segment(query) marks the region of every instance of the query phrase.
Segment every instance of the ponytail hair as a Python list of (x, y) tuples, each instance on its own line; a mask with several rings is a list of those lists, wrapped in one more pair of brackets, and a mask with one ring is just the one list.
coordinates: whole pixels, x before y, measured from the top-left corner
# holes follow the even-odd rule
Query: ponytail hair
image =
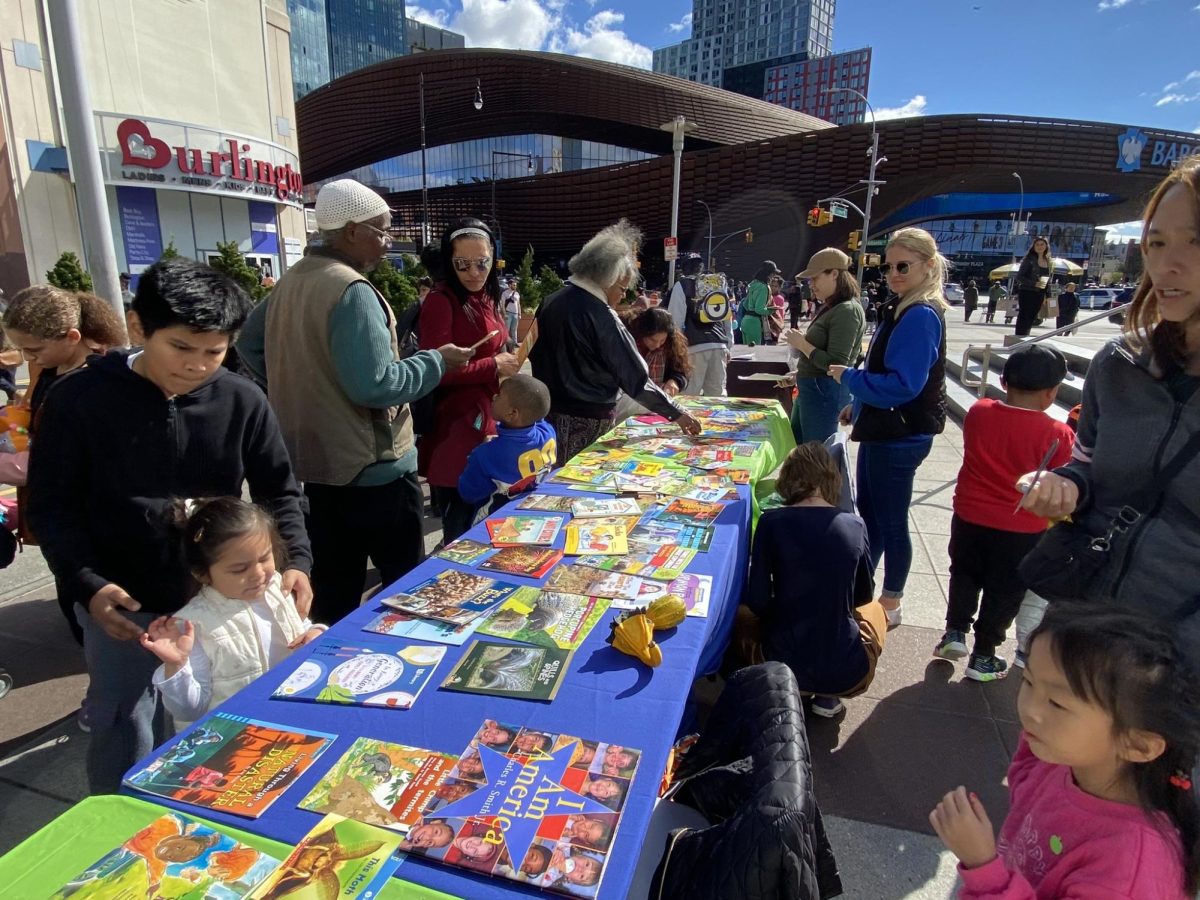
[(1148, 616), (1119, 609), (1079, 603), (1051, 604), (1041, 625), (1032, 633), (1031, 641), (1044, 636), (1074, 695), (1105, 710), (1112, 718), (1115, 737), (1136, 729), (1161, 736), (1166, 746), (1161, 756), (1144, 763), (1126, 763), (1141, 807), (1155, 820), (1165, 816), (1177, 831), (1183, 849), (1184, 893), (1192, 897), (1200, 887), (1200, 803), (1191, 777), (1200, 753), (1200, 681), (1168, 625)]
[(22, 290), (15, 295), (4, 314), (3, 327), (20, 331), (42, 340), (59, 340), (66, 337), (71, 330), (77, 330), (91, 349), (101, 352), (124, 343), (125, 332), (123, 323), (109, 304), (92, 293), (71, 291), (46, 284), (38, 284)]
[(936, 241), (930, 233), (921, 228), (910, 227), (900, 229), (893, 233), (886, 247), (899, 246), (933, 263), (932, 268), (926, 281), (911, 290), (902, 298), (897, 310), (897, 315), (905, 307), (919, 301), (925, 301), (943, 310), (950, 308), (944, 297), (943, 286), (947, 279), (950, 263), (939, 251)]
[(229, 541), (264, 532), (270, 537), (277, 570), (286, 569), (286, 549), (273, 519), (269, 513), (261, 507), (234, 497), (224, 496), (197, 500), (174, 499), (168, 506), (167, 517), (177, 534), (182, 548), (183, 558), (194, 577), (206, 576), (219, 557), (220, 548)]

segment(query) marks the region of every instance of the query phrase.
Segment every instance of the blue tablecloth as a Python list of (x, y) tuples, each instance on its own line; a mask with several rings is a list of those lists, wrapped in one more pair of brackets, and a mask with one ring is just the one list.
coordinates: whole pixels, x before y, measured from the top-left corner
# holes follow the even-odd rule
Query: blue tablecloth
[[(691, 684), (697, 675), (716, 670), (728, 642), (747, 567), (751, 522), (751, 487), (740, 486), (739, 500), (728, 504), (717, 521), (710, 551), (697, 554), (687, 571), (714, 577), (708, 618), (691, 617), (661, 640), (663, 663), (653, 670), (605, 644), (616, 611), (608, 611), (576, 652), (556, 699), (549, 704), (436, 690), (463, 653), (463, 647), (451, 647), (413, 709), (405, 711), (272, 700), (269, 696), (309, 654), (302, 650), (220, 706), (221, 711), (279, 724), (302, 726), (339, 735), (337, 742), (256, 821), (204, 810), (208, 818), (294, 845), (321, 817), (295, 806), (356, 739), (363, 736), (456, 754), (463, 751), (485, 717), (635, 748), (644, 752), (629, 793), (598, 897), (604, 900), (626, 897), (672, 744), (684, 712)], [(480, 876), (411, 855), (396, 873), (401, 878), (470, 899), (545, 895), (543, 891), (501, 879)], [(360, 628), (385, 608), (372, 601), (335, 625), (330, 633), (345, 638), (363, 635)], [(468, 568), (432, 557), (388, 589), (403, 590), (448, 569)], [(559, 494), (576, 494), (561, 484), (547, 483), (539, 490)], [(480, 523), (465, 536), (487, 543), (486, 528)], [(535, 580), (487, 573), (518, 584), (536, 584)], [(404, 644), (406, 639), (372, 635), (373, 639)], [(167, 806), (195, 812), (193, 807), (161, 800)]]

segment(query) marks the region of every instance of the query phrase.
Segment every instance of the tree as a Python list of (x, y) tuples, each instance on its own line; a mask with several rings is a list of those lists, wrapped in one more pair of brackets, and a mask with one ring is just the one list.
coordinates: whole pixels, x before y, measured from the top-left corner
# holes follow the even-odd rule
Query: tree
[(543, 265), (539, 271), (538, 284), (541, 297), (547, 297), (564, 286), (564, 282), (552, 268), (547, 265)]
[(181, 257), (176, 248), (173, 240), (171, 240), (162, 252), (159, 258), (159, 261), (178, 258)]
[(84, 269), (78, 257), (72, 251), (64, 251), (53, 268), (46, 273), (47, 280), (51, 285), (65, 290), (93, 292), (93, 282), (90, 276)]
[(540, 285), (533, 273), (534, 257), (534, 249), (529, 245), (517, 270), (517, 287), (521, 297), (522, 311), (531, 312), (536, 309), (542, 297)]
[(398, 319), (408, 307), (417, 301), (417, 292), (414, 280), (410, 280), (406, 273), (401, 273), (386, 257), (372, 270), (367, 273), (367, 278), (389, 304)]
[(256, 302), (262, 299), (268, 291), (261, 283), (261, 273), (247, 263), (236, 242), (217, 242), (218, 257), (210, 262), (211, 267), (226, 274), (242, 287), (251, 297)]

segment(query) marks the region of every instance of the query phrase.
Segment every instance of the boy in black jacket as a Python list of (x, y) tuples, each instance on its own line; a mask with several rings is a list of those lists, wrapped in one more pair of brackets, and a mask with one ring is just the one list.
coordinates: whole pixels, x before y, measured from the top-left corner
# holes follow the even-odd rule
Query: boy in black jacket
[(294, 592), (299, 614), (306, 615), (312, 596), (308, 575), (312, 562), (297, 486), (274, 416), (259, 388), (221, 367), (225, 352), (252, 306), (244, 291), (225, 275), (194, 261), (174, 259), (157, 263), (142, 275), (129, 319), (133, 339), (144, 347), (140, 352), (115, 351), (56, 383), (39, 419), (38, 442), (30, 457), (28, 522), (60, 584), (68, 591), (85, 634), (85, 654), (90, 677), (87, 702), (91, 727), (87, 777), (93, 794), (117, 792), (125, 771), (169, 736), (164, 711), (150, 678), (159, 661), (139, 645), (151, 620), (177, 612), (193, 593), (189, 576), (168, 521), (167, 508), (172, 499), (241, 494), (244, 480), (253, 498), (275, 515), (289, 558), (282, 566), (284, 592)]

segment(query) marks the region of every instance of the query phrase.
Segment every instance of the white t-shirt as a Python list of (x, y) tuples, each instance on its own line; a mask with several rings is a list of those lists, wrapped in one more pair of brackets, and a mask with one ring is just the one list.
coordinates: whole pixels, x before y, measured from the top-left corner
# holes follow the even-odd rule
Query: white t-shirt
[(520, 310), (520, 295), (518, 291), (514, 289), (506, 289), (501, 293), (501, 298), (506, 314), (519, 314)]

